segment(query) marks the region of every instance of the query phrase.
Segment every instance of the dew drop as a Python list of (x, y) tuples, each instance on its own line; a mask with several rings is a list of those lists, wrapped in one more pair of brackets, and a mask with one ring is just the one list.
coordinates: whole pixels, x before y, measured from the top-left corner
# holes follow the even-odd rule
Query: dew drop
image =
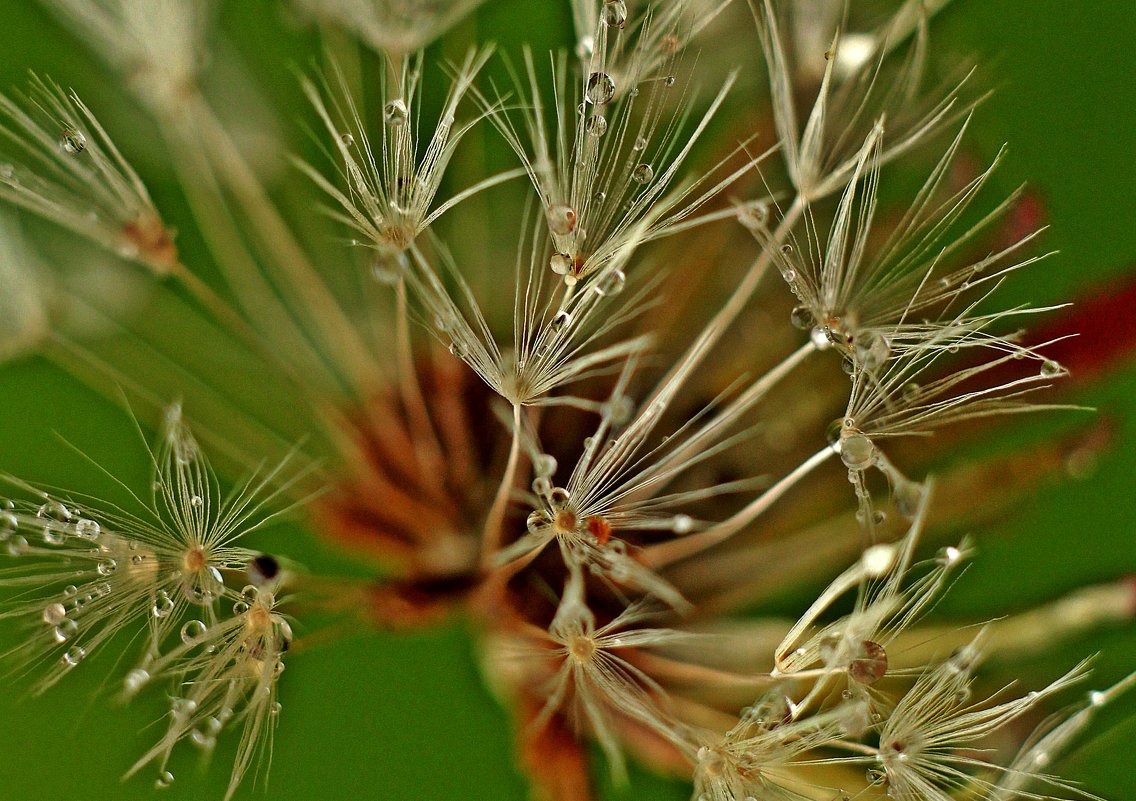
[(627, 21), (627, 8), (624, 0), (606, 0), (603, 5), (601, 17), (604, 24), (610, 27), (624, 28)]
[(742, 204), (737, 207), (736, 214), (738, 221), (747, 229), (751, 231), (758, 231), (763, 229), (768, 219), (769, 212), (767, 204), (762, 201), (756, 201), (754, 202)]
[(234, 604), (232, 609), (234, 616), (240, 616), (248, 612), (250, 608), (249, 604), (243, 601), (239, 601)]
[(25, 537), (18, 535), (7, 540), (6, 549), (9, 555), (14, 556), (20, 556), (28, 552), (29, 546)]
[(556, 253), (551, 256), (550, 261), (550, 268), (553, 273), (559, 275), (566, 275), (569, 271), (572, 265), (572, 259), (567, 255)]
[(78, 624), (73, 620), (65, 618), (56, 625), (52, 631), (53, 637), (57, 643), (63, 643), (73, 638), (78, 633)]
[(601, 137), (606, 133), (608, 126), (607, 119), (602, 115), (596, 114), (588, 118), (584, 128), (590, 136), (597, 137)]
[(355, 143), (355, 139), (353, 135), (349, 132), (345, 132), (339, 135), (340, 140), (344, 146), (348, 148), (353, 147)]
[(1089, 702), (1094, 707), (1102, 707), (1107, 701), (1107, 695), (1103, 692), (1094, 690), (1089, 693)]
[(577, 57), (582, 61), (590, 60), (594, 51), (594, 39), (591, 35), (587, 35), (580, 38), (577, 44), (576, 51)]
[(190, 717), (197, 709), (197, 702), (192, 699), (176, 697), (171, 700), (171, 713), (174, 717), (184, 719)]
[(84, 518), (77, 521), (75, 528), (75, 532), (76, 536), (89, 541), (97, 540), (101, 530), (99, 523), (93, 520)]
[(157, 594), (151, 610), (154, 617), (161, 619), (168, 617), (172, 612), (174, 608), (174, 603), (167, 591), (161, 589)]
[(97, 571), (99, 575), (106, 576), (112, 575), (117, 570), (117, 562), (113, 559), (106, 559), (99, 562), (97, 566)]
[(957, 546), (948, 546), (939, 551), (936, 561), (943, 567), (949, 567), (958, 563), (962, 557), (962, 552)]
[(5, 511), (0, 516), (0, 541), (5, 539), (18, 529), (19, 521), (16, 515), (9, 511)]
[(44, 527), (42, 535), (44, 543), (50, 546), (60, 546), (66, 543), (67, 537), (67, 531), (53, 524), (49, 524)]
[(879, 785), (885, 783), (887, 780), (887, 775), (886, 771), (880, 769), (872, 768), (867, 771), (866, 774), (867, 781), (872, 785)]
[(71, 511), (62, 503), (58, 501), (50, 500), (41, 505), (37, 511), (37, 517), (41, 519), (63, 523), (67, 523), (71, 521), (72, 517)]
[(151, 677), (147, 670), (140, 668), (135, 668), (128, 672), (123, 680), (124, 690), (128, 695), (133, 695), (140, 691), (149, 681)]
[(403, 125), (407, 121), (408, 115), (408, 110), (404, 101), (400, 97), (385, 104), (383, 111), (384, 119), (385, 123), (392, 127), (398, 127)]
[(866, 341), (857, 340), (855, 347), (856, 358), (864, 369), (873, 371), (879, 369), (891, 355), (891, 344), (887, 337), (879, 333), (874, 333), (866, 338)]
[(646, 149), (648, 142), (646, 138), (642, 136), (638, 136), (633, 144), (633, 151), (640, 152)]
[(814, 347), (818, 350), (827, 350), (832, 344), (829, 339), (823, 328), (819, 326), (814, 326), (810, 332), (810, 339)]
[(1063, 367), (1057, 362), (1051, 359), (1047, 359), (1042, 362), (1040, 369), (1040, 376), (1046, 378), (1051, 378), (1059, 376), (1063, 373)]
[(185, 623), (181, 629), (180, 634), (181, 640), (186, 644), (192, 644), (198, 641), (206, 632), (207, 628), (204, 622), (194, 619)]
[(545, 512), (537, 510), (530, 513), (526, 520), (526, 526), (529, 531), (535, 533), (542, 530), (548, 526), (551, 522), (548, 516)]
[(198, 495), (193, 495), (190, 499), (190, 505), (195, 508), (201, 508), (204, 504), (204, 500), (202, 496)]
[(619, 294), (623, 289), (626, 283), (626, 276), (624, 272), (618, 269), (614, 269), (606, 272), (598, 281), (595, 287), (595, 293), (602, 297), (611, 297)]
[(50, 626), (56, 626), (62, 623), (66, 618), (66, 608), (60, 603), (56, 602), (46, 606), (43, 612), (42, 618), (45, 623)]
[(603, 72), (593, 72), (588, 78), (585, 96), (588, 102), (598, 106), (608, 103), (613, 98), (615, 91), (615, 84), (611, 77)]
[(694, 521), (689, 515), (683, 514), (676, 514), (672, 520), (671, 527), (675, 534), (681, 535), (690, 533), (693, 529), (694, 525)]
[(61, 132), (59, 142), (60, 149), (66, 153), (74, 155), (83, 152), (87, 146), (87, 140), (84, 134), (76, 128), (68, 127)]
[(82, 647), (78, 645), (73, 645), (65, 652), (61, 658), (61, 664), (67, 668), (73, 668), (83, 661), (86, 655), (86, 650)]
[(155, 789), (166, 789), (172, 786), (175, 779), (173, 774), (169, 771), (162, 771), (155, 781)]
[(554, 487), (549, 494), (549, 499), (552, 505), (556, 507), (562, 507), (568, 504), (571, 498), (570, 493), (566, 489), (559, 487)]
[(566, 329), (572, 324), (572, 315), (566, 310), (560, 310), (554, 317), (551, 324), (552, 329), (558, 332)]
[(851, 679), (861, 684), (870, 686), (878, 681), (886, 674), (888, 667), (888, 657), (883, 646), (872, 641), (865, 640), (860, 645), (859, 653), (848, 665), (848, 674)]
[(537, 455), (533, 461), (533, 468), (536, 475), (540, 476), (551, 477), (556, 471), (558, 464), (556, 458), (550, 454), (544, 453)]
[(533, 492), (538, 495), (545, 496), (551, 492), (552, 486), (550, 479), (544, 476), (538, 476), (533, 480), (532, 485)]
[(570, 233), (575, 229), (577, 221), (577, 214), (574, 208), (566, 204), (558, 203), (549, 206), (548, 211), (548, 215), (549, 227), (553, 234), (560, 235), (566, 235)]
[(791, 310), (790, 317), (790, 322), (794, 328), (801, 330), (809, 330), (813, 328), (814, 320), (812, 313), (805, 305), (798, 305)]
[(672, 75), (668, 76), (664, 79), (664, 86), (669, 88), (674, 86), (676, 82), (676, 77)]
[(632, 173), (632, 179), (636, 182), (642, 184), (648, 184), (654, 177), (654, 173), (653, 168), (648, 164), (642, 163), (635, 167)]

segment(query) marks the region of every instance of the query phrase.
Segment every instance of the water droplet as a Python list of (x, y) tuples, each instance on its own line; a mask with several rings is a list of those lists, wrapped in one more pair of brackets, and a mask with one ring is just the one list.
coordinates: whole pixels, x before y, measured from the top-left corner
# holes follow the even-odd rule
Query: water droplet
[(195, 508), (201, 508), (204, 504), (204, 500), (202, 496), (198, 495), (193, 495), (190, 499), (190, 505)]
[(810, 332), (810, 339), (814, 347), (818, 350), (827, 350), (832, 344), (829, 339), (823, 328), (819, 326), (814, 326)]
[(25, 537), (18, 535), (7, 540), (6, 549), (9, 555), (14, 556), (20, 556), (28, 552), (29, 546)]
[(790, 317), (790, 322), (794, 328), (801, 330), (809, 330), (813, 328), (814, 324), (814, 319), (810, 310), (805, 305), (798, 305), (791, 310)]
[(97, 571), (99, 575), (106, 576), (112, 575), (117, 570), (117, 562), (113, 559), (108, 558), (99, 562), (97, 566)]
[(736, 210), (736, 215), (739, 222), (747, 229), (751, 231), (758, 231), (764, 228), (769, 213), (767, 204), (763, 201), (756, 201), (739, 205)]
[(561, 275), (566, 275), (569, 271), (572, 265), (572, 259), (566, 255), (557, 253), (552, 255), (550, 259), (550, 268), (554, 274)]
[(180, 634), (181, 640), (186, 644), (192, 644), (198, 641), (206, 632), (207, 628), (204, 622), (194, 619), (185, 623), (181, 629)]
[(66, 608), (60, 603), (56, 602), (46, 606), (43, 612), (42, 618), (45, 623), (51, 626), (56, 626), (63, 622), (66, 618)]
[(345, 132), (340, 135), (340, 140), (344, 146), (349, 148), (355, 145), (355, 141), (354, 136), (349, 132)]
[(208, 751), (214, 748), (216, 744), (216, 737), (209, 735), (200, 729), (194, 729), (190, 735), (191, 742), (197, 747), (203, 750)]
[(577, 44), (576, 51), (577, 57), (582, 61), (587, 61), (591, 59), (594, 51), (594, 39), (591, 35), (587, 35), (580, 38)]
[(694, 521), (689, 515), (683, 514), (676, 514), (672, 520), (671, 527), (674, 533), (681, 535), (690, 533), (693, 529), (694, 525)]
[(602, 105), (607, 103), (613, 98), (615, 91), (615, 84), (611, 77), (603, 72), (593, 72), (588, 78), (585, 96), (587, 101), (595, 105)]
[(11, 180), (14, 175), (14, 169), (12, 165), (8, 163), (0, 164), (0, 179)]
[(65, 586), (63, 592), (64, 598), (70, 598), (76, 595), (78, 591), (78, 589), (74, 584)]
[(544, 453), (537, 455), (533, 461), (533, 468), (536, 475), (540, 476), (551, 477), (556, 471), (558, 464), (556, 458), (550, 454)]
[(598, 281), (595, 287), (595, 292), (602, 297), (609, 297), (617, 295), (622, 291), (626, 283), (626, 276), (620, 269), (613, 269), (604, 273)]
[(61, 546), (65, 544), (67, 540), (67, 531), (55, 524), (46, 524), (42, 533), (44, 544), (51, 546)]
[(865, 640), (861, 643), (858, 655), (850, 661), (847, 669), (849, 677), (853, 680), (864, 685), (873, 685), (886, 674), (888, 667), (888, 657), (883, 646), (872, 641)]
[(1089, 693), (1089, 701), (1092, 706), (1097, 707), (1103, 706), (1107, 701), (1107, 696), (1103, 692), (1094, 690)]
[(83, 661), (86, 655), (86, 650), (82, 647), (78, 645), (73, 645), (65, 652), (61, 658), (61, 664), (67, 668), (73, 668)]
[(664, 81), (664, 86), (669, 88), (674, 86), (676, 82), (676, 77), (672, 75), (666, 77)]
[(584, 128), (590, 136), (601, 137), (606, 133), (608, 126), (607, 119), (602, 115), (596, 114), (588, 118)]
[(75, 621), (65, 617), (56, 625), (52, 631), (53, 637), (57, 643), (63, 643), (73, 638), (78, 633), (78, 626)]
[(4, 540), (19, 528), (19, 518), (13, 513), (9, 511), (5, 511), (0, 516), (0, 540)]
[(37, 518), (63, 523), (71, 522), (72, 514), (68, 508), (62, 503), (58, 501), (50, 500), (40, 506), (37, 512)]
[(407, 121), (408, 115), (408, 110), (404, 101), (400, 98), (388, 102), (383, 109), (385, 123), (393, 127), (398, 127), (403, 125)]
[(565, 489), (561, 487), (554, 487), (549, 494), (549, 499), (552, 505), (556, 507), (563, 507), (570, 501), (571, 497), (570, 493)]
[(872, 785), (879, 785), (885, 783), (887, 780), (887, 774), (885, 770), (874, 768), (867, 770), (866, 775), (867, 781)]
[(866, 337), (857, 338), (855, 348), (856, 357), (863, 368), (872, 371), (876, 370), (882, 366), (891, 355), (891, 345), (887, 337), (879, 333), (874, 333)]
[(155, 781), (155, 789), (166, 789), (173, 785), (175, 779), (173, 774), (169, 771), (162, 771)]
[(877, 457), (875, 446), (869, 438), (859, 433), (852, 433), (847, 435), (842, 434), (840, 442), (840, 454), (842, 462), (849, 470), (858, 471), (863, 471), (874, 465)]
[(640, 152), (644, 150), (647, 146), (648, 142), (646, 138), (642, 136), (638, 136), (633, 144), (633, 151)]
[(627, 8), (624, 0), (606, 0), (603, 5), (601, 16), (604, 24), (610, 27), (624, 28), (627, 21)]
[(908, 403), (913, 403), (918, 398), (920, 390), (920, 385), (916, 382), (909, 382), (901, 389), (901, 396), (904, 401)]
[(572, 324), (572, 315), (566, 310), (560, 310), (554, 317), (551, 324), (552, 329), (558, 332), (566, 329)]
[(648, 184), (654, 177), (654, 173), (653, 168), (648, 164), (642, 163), (635, 167), (632, 173), (632, 179), (636, 182), (642, 184)]
[(553, 234), (560, 235), (566, 235), (570, 233), (575, 229), (577, 221), (577, 213), (572, 207), (566, 204), (557, 203), (549, 206), (548, 211), (548, 215), (549, 227)]
[(867, 575), (872, 578), (879, 578), (885, 575), (892, 567), (895, 561), (897, 550), (895, 546), (890, 544), (877, 544), (866, 549), (861, 556), (861, 565)]
[(151, 677), (147, 670), (140, 668), (135, 668), (128, 672), (124, 678), (124, 691), (129, 695), (137, 694), (149, 681)]
[(84, 518), (77, 521), (75, 528), (75, 535), (86, 540), (92, 541), (97, 539), (101, 530), (99, 523), (93, 520)]
[(962, 557), (962, 552), (957, 546), (948, 546), (940, 550), (937, 557), (937, 562), (944, 567), (949, 567), (958, 563)]
[(257, 602), (260, 595), (260, 590), (257, 586), (250, 584), (242, 588), (240, 597), (243, 602), (250, 604)]
[(158, 592), (152, 607), (152, 613), (155, 617), (160, 619), (168, 617), (172, 612), (174, 608), (174, 603), (165, 589)]
[(72, 155), (81, 153), (87, 148), (87, 140), (84, 134), (76, 128), (68, 127), (61, 132), (59, 142), (60, 149), (64, 152)]
[(545, 496), (551, 492), (552, 486), (550, 479), (548, 477), (538, 476), (533, 480), (532, 485), (533, 492), (538, 495)]
[(1040, 375), (1045, 378), (1052, 378), (1062, 375), (1064, 371), (1061, 365), (1057, 362), (1051, 359), (1047, 359), (1042, 362), (1040, 369)]
[(232, 609), (234, 616), (239, 616), (248, 612), (250, 605), (243, 601), (239, 601), (234, 604)]
[(198, 704), (194, 699), (176, 697), (171, 700), (171, 713), (174, 717), (184, 719), (189, 717), (196, 712)]
[(529, 531), (535, 533), (547, 527), (551, 522), (548, 516), (542, 511), (537, 510), (530, 513), (526, 520), (526, 526)]

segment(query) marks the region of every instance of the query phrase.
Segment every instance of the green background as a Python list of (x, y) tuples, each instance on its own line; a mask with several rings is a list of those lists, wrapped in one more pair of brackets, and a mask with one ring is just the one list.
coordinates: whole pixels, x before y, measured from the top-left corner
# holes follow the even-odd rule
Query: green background
[[(1053, 227), (1045, 242), (1062, 252), (1010, 288), (1016, 296), (1039, 303), (1068, 299), (1133, 268), (1136, 261), (1132, 192), (1136, 185), (1136, 80), (1132, 66), (1136, 6), (1126, 0), (957, 0), (932, 26), (936, 58), (972, 54), (983, 67), (978, 80), (998, 86), (972, 130), (977, 151), (991, 156), (1004, 140), (1011, 144), (1010, 157), (995, 180), (1004, 191), (1026, 180), (1042, 195)], [(363, 632), (292, 658), (282, 686), (283, 711), (268, 788), (273, 799), (521, 799), (526, 786), (512, 766), (509, 718), (481, 685), (471, 642), (457, 625), (425, 635), (395, 636)], [(1087, 583), (1136, 572), (1136, 502), (1132, 486), (1136, 465), (1136, 369), (1123, 366), (1076, 398), (1118, 418), (1120, 439), (1090, 480), (1053, 487), (1008, 521), (980, 534), (981, 555), (949, 600), (949, 611), (978, 614), (1009, 605), (1017, 609)], [(42, 698), (29, 698), (27, 677), (11, 676), (0, 687), (0, 798), (60, 801), (153, 797), (148, 775), (123, 785), (118, 778), (153, 736), (163, 707), (158, 699), (119, 710), (109, 697), (118, 683), (100, 684), (112, 665), (103, 657)], [(130, 422), (117, 406), (34, 357), (0, 367), (0, 468), (31, 480), (89, 490), (104, 488), (66, 444), (73, 443), (135, 487), (145, 487), (146, 466)], [(113, 80), (75, 40), (28, 0), (0, 0), (0, 86), (22, 85), (28, 67), (75, 87), (117, 133), (133, 113)], [(308, 63), (313, 41), (284, 24), (274, 3), (234, 0), (224, 5), (222, 28), (249, 63), (275, 104), (300, 104), (291, 65)], [(1134, 796), (1135, 695), (1108, 712), (1083, 748), (1059, 767), (1100, 795), (1120, 801)], [(566, 15), (544, 0), (490, 0), (478, 23), (501, 39), (526, 34), (539, 45), (567, 40)], [(1030, 677), (1051, 674), (1087, 651), (1100, 650), (1098, 685), (1136, 667), (1136, 627), (1129, 626), (1064, 646), (1028, 669)], [(221, 744), (213, 767), (202, 776), (187, 753), (174, 763), (177, 785), (160, 798), (220, 798), (234, 745)], [(684, 787), (637, 775), (630, 790), (610, 792), (611, 797), (666, 799), (687, 797)], [(336, 557), (307, 542), (305, 558), (331, 563)], [(126, 138), (152, 135), (143, 120)], [(261, 797), (249, 782), (240, 797)], [(0, 649), (13, 643), (10, 626)]]

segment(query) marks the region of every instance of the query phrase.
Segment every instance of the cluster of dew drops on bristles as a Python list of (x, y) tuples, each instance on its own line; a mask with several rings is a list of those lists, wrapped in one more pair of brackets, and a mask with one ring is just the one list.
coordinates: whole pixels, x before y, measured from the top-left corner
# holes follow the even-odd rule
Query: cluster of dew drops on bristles
[[(922, 3), (905, 2), (890, 29), (824, 41), (817, 100), (797, 109), (801, 96), (785, 46), (789, 10), (751, 3), (770, 75), (773, 125), (780, 141), (757, 152), (751, 135), (701, 177), (684, 166), (733, 96), (736, 73), (723, 81), (712, 102), (685, 86), (688, 43), (730, 4), (716, 0), (636, 5), (623, 0), (573, 0), (578, 46), (549, 65), (560, 94), (540, 97), (544, 75), (530, 52), (515, 73), (519, 100), (491, 96), (475, 84), (489, 51), (472, 51), (448, 76), (453, 84), (427, 145), (416, 99), (423, 56), (389, 58), (373, 142), (351, 101), (327, 99), (328, 85), (303, 84), (332, 140), (335, 180), (305, 164), (354, 246), (374, 251), (372, 277), (394, 292), (398, 327), (374, 356), (399, 361), (394, 435), (399, 459), (374, 447), (370, 490), (394, 479), (456, 492), (444, 457), (445, 422), (462, 418), (423, 388), (419, 364), (442, 359), (481, 378), (489, 408), (467, 440), (495, 439), (469, 513), (444, 536), (412, 529), (418, 508), (433, 526), (451, 523), (430, 495), (400, 521), (424, 546), (390, 597), (404, 613), (434, 588), (474, 587), (462, 596), (480, 623), (487, 674), (503, 697), (516, 702), (521, 750), (536, 781), (548, 781), (549, 750), (594, 738), (617, 776), (624, 773), (625, 750), (687, 773), (699, 801), (887, 794), (896, 801), (949, 801), (964, 792), (997, 801), (1076, 792), (1044, 771), (1087, 724), (1090, 714), (1127, 688), (1131, 678), (1093, 694), (1066, 719), (1049, 719), (1030, 738), (1010, 732), (1085, 674), (1080, 665), (1040, 691), (984, 698), (976, 675), (983, 653), (1015, 637), (1013, 622), (931, 635), (917, 627), (972, 552), (968, 539), (917, 560), (936, 490), (891, 460), (903, 447), (891, 444), (949, 423), (1030, 408), (1025, 394), (1064, 374), (1062, 366), (995, 328), (1034, 310), (986, 313), (978, 304), (999, 279), (1030, 262), (1016, 244), (955, 270), (939, 262), (970, 258), (968, 231), (952, 239), (955, 225), (988, 176), (987, 171), (957, 190), (944, 177), (950, 174), (961, 131), (904, 217), (881, 245), (875, 208), (880, 171), (932, 133), (958, 121), (964, 106), (955, 90), (909, 120), (888, 106), (875, 113), (877, 95), (918, 106), (906, 93), (926, 42)], [(129, 698), (157, 685), (171, 688), (169, 709), (158, 742), (129, 771), (157, 767), (156, 787), (171, 785), (170, 755), (184, 741), (209, 754), (224, 730), (241, 729), (229, 796), (257, 757), (265, 756), (278, 719), (277, 682), (293, 637), (284, 594), (289, 573), (276, 557), (250, 550), (240, 539), (273, 518), (263, 507), (280, 496), (303, 495), (279, 469), (223, 497), (179, 406), (170, 407), (156, 452), (153, 494), (136, 512), (75, 502), (18, 481), (0, 516), (0, 541), (13, 562), (0, 584), (20, 590), (1, 614), (35, 629), (13, 654), (20, 664), (46, 665), (36, 689), (45, 690), (126, 629), (139, 659), (126, 671), (121, 693)], [(435, 201), (443, 171), (469, 127), (456, 123), (464, 102), (478, 106), (523, 165), (476, 188), (492, 190), (524, 174), (532, 189), (517, 253), (510, 346), (501, 345), (481, 300), (431, 227), (451, 200)], [(851, 561), (796, 622), (729, 638), (716, 611), (745, 604), (750, 583), (779, 581), (760, 570), (764, 544), (748, 537), (786, 497), (837, 461), (853, 487), (855, 517), (820, 521), (823, 537), (850, 546), (823, 559), (816, 530), (785, 530), (798, 561), (819, 575), (846, 555)], [(41, 84), (53, 114), (76, 113), (75, 120), (53, 120), (51, 156), (114, 179), (131, 203), (106, 198), (103, 228), (57, 211), (0, 164), (0, 196), (94, 238), (110, 232), (137, 246), (119, 255), (185, 280), (169, 235), (137, 178), (77, 99)], [(726, 221), (752, 263), (705, 322), (679, 325), (666, 315), (674, 291), (663, 275), (653, 284), (639, 249), (657, 255), (656, 241)], [(750, 353), (726, 355), (743, 376), (715, 387), (691, 414), (677, 411), (750, 303), (780, 275), (787, 285), (785, 332), (795, 350), (766, 371), (751, 376)], [(795, 432), (816, 423), (815, 454), (798, 458), (806, 437), (760, 438), (758, 409), (769, 396), (794, 391), (812, 401), (829, 391), (845, 409), (821, 434), (830, 411), (806, 411), (785, 424)], [(221, 150), (222, 201), (268, 203), (251, 169), (227, 178), (240, 149)], [(358, 341), (338, 318), (316, 319), (311, 340), (327, 346), (315, 361), (333, 362)], [(282, 242), (267, 205), (246, 217), (257, 239)], [(991, 732), (1025, 745), (1000, 764), (984, 755)], [(293, 272), (271, 276), (285, 295), (305, 254), (284, 242), (280, 249)], [(286, 347), (262, 349), (290, 378), (304, 374)], [(363, 395), (367, 367), (351, 364), (332, 376)], [(302, 287), (322, 312), (339, 313), (329, 287)], [(899, 43), (915, 40), (898, 77), (886, 71)], [(1068, 606), (1048, 610), (1059, 631), (1077, 631)], [(783, 158), (787, 188), (759, 193)], [(339, 398), (317, 398), (311, 408), (325, 421)], [(744, 472), (769, 455), (773, 477)], [(209, 292), (196, 295), (211, 312), (226, 302)], [(975, 366), (952, 367), (951, 357), (978, 355)], [(1002, 379), (995, 368), (1025, 366), (1021, 376)], [(415, 348), (414, 338), (435, 337), (441, 349)]]
[[(118, 695), (127, 700), (158, 687), (165, 688), (168, 700), (165, 734), (128, 772), (157, 765), (156, 788), (169, 787), (175, 779), (167, 764), (175, 745), (185, 741), (208, 755), (222, 732), (233, 727), (244, 731), (244, 752), (256, 745), (277, 719), (276, 681), (293, 636), (291, 625), (277, 607), (287, 574), (276, 557), (238, 546), (235, 541), (268, 518), (258, 511), (260, 487), (223, 500), (195, 440), (181, 421), (180, 406), (170, 407), (161, 447), (154, 452), (152, 499), (132, 513), (94, 501), (82, 504), (5, 476), (15, 491), (0, 511), (0, 544), (15, 561), (0, 577), (1, 584), (25, 589), (7, 602), (0, 616), (17, 620), (33, 631), (9, 656), (22, 665), (42, 671), (34, 691), (43, 692), (105, 647), (129, 637), (136, 661), (123, 674)], [(230, 795), (245, 768), (237, 767)]]

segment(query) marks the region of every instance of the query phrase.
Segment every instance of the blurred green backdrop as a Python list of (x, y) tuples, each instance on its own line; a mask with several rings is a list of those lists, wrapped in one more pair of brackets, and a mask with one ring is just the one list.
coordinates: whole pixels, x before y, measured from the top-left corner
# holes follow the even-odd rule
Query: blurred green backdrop
[[(981, 110), (971, 145), (988, 157), (1006, 140), (1012, 147), (995, 189), (1007, 191), (1025, 180), (1040, 193), (1053, 227), (1045, 242), (1062, 253), (1018, 281), (1011, 291), (1038, 304), (1068, 299), (1136, 266), (1132, 194), (1136, 184), (1136, 127), (1129, 123), (1136, 96), (1131, 50), (1136, 38), (1136, 4), (1123, 0), (957, 0), (931, 28), (936, 58), (971, 54), (982, 66), (981, 82), (997, 84), (997, 93)], [(283, 712), (269, 782), (271, 798), (310, 801), (354, 799), (524, 799), (526, 786), (513, 767), (508, 719), (481, 684), (469, 638), (455, 625), (441, 632), (397, 637), (366, 632), (296, 655), (282, 684)], [(1076, 398), (1118, 418), (1121, 437), (1090, 480), (1054, 488), (995, 530), (980, 532), (980, 556), (947, 602), (949, 611), (988, 612), (992, 595), (1019, 608), (1087, 583), (1136, 572), (1136, 370), (1126, 365)], [(152, 797), (149, 774), (124, 785), (118, 779), (157, 730), (150, 726), (163, 712), (159, 698), (117, 710), (109, 698), (118, 683), (100, 684), (112, 666), (105, 655), (42, 698), (28, 698), (26, 678), (11, 676), (0, 687), (0, 798), (57, 801)], [(116, 405), (33, 357), (0, 367), (0, 468), (38, 482), (97, 491), (105, 485), (65, 443), (74, 443), (132, 486), (145, 487), (147, 467), (129, 420)], [(29, 67), (74, 87), (126, 143), (152, 134), (145, 122), (124, 133), (122, 120), (138, 116), (99, 64), (31, 0), (0, 0), (0, 87), (23, 85)], [(292, 65), (304, 66), (315, 57), (314, 40), (288, 23), (275, 2), (230, 0), (222, 4), (221, 28), (277, 105), (301, 108)], [(1134, 798), (1136, 698), (1129, 698), (1106, 716), (1090, 741), (1060, 768), (1098, 794), (1119, 801)], [(553, 0), (489, 0), (474, 24), (500, 40), (523, 35), (539, 47), (571, 40), (565, 9)], [(1098, 685), (1136, 667), (1136, 627), (1127, 627), (1064, 646), (1028, 669), (1027, 678), (1049, 675), (1089, 651), (1100, 650)], [(201, 775), (187, 752), (172, 767), (179, 780), (162, 798), (221, 798), (234, 745), (230, 738), (219, 746), (214, 768)], [(684, 787), (637, 775), (630, 790), (609, 792), (611, 798), (682, 799)], [(316, 565), (340, 561), (296, 531), (275, 534), (295, 540), (303, 558)], [(155, 195), (168, 194), (160, 166), (142, 161), (144, 175), (155, 174)], [(239, 797), (260, 798), (262, 790), (248, 782)]]

